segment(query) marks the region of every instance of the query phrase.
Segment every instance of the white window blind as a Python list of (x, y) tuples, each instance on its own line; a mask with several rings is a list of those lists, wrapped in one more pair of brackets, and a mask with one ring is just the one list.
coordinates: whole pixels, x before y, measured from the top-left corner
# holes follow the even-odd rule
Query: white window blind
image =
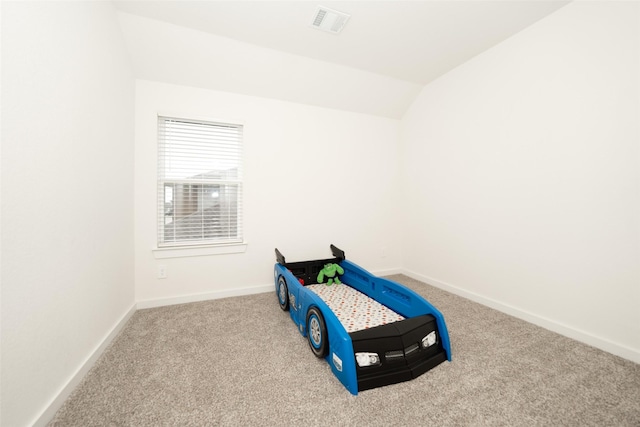
[(243, 242), (242, 225), (242, 143), (243, 129), (241, 125), (230, 124), (166, 117), (158, 117), (158, 247), (167, 247), (235, 243)]

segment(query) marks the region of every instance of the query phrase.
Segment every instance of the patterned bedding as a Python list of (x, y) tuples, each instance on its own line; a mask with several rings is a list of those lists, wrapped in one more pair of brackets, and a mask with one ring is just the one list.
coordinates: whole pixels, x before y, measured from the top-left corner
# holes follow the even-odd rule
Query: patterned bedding
[(356, 290), (345, 284), (335, 284), (328, 286), (325, 284), (313, 284), (304, 286), (320, 296), (338, 318), (348, 333), (398, 321), (405, 319), (400, 315), (364, 294)]

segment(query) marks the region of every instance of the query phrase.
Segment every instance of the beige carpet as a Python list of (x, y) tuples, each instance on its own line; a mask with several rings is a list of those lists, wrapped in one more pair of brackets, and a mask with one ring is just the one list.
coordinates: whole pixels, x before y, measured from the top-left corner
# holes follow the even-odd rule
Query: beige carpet
[(412, 381), (366, 391), (353, 397), (332, 374), (327, 363), (316, 359), (286, 313), (279, 309), (275, 292), (137, 311), (122, 331), (51, 421), (50, 426), (264, 426), (271, 425), (386, 426), (640, 426), (640, 366), (430, 286), (402, 276), (391, 276), (395, 280), (405, 284), (430, 300), (445, 315), (452, 344), (453, 361), (441, 365)]

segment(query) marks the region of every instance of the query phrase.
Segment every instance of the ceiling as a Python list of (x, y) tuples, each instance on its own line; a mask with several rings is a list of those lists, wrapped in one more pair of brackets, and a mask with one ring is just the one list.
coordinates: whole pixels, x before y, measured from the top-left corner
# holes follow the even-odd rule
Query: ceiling
[[(122, 0), (113, 2), (118, 10), (126, 42), (131, 54), (135, 72), (139, 78), (275, 98), (396, 118), (401, 116), (424, 86), (440, 76), (566, 5), (568, 1), (486, 0), (372, 1), (267, 1)], [(342, 32), (336, 35), (312, 28), (311, 23), (319, 4), (351, 15)]]

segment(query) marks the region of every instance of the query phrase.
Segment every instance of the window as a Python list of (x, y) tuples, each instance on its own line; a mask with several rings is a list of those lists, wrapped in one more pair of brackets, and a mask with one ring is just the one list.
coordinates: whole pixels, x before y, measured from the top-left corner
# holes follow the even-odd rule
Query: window
[(243, 241), (242, 226), (242, 141), (243, 129), (241, 125), (166, 117), (158, 117), (158, 247), (169, 247), (239, 243)]

